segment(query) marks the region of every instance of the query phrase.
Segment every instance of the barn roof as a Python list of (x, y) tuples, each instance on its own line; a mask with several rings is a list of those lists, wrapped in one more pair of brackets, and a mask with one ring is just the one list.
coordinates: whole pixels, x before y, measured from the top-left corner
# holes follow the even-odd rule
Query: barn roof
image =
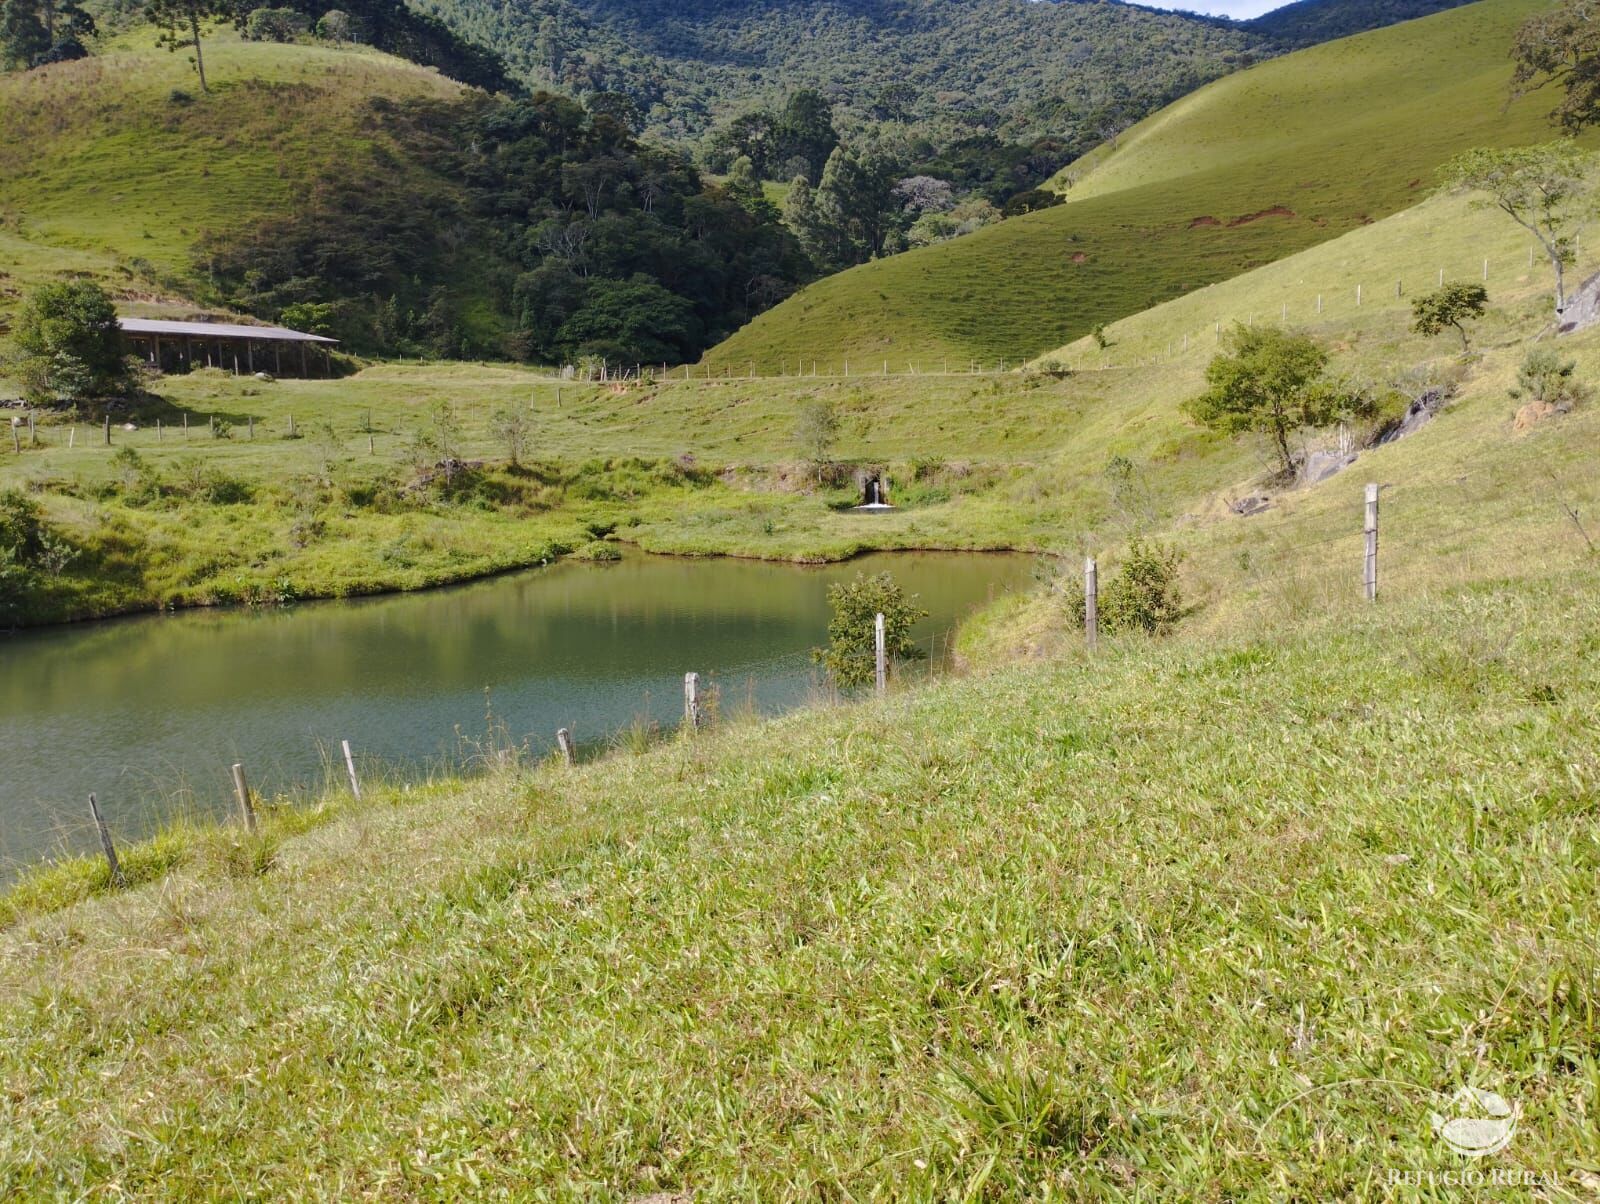
[(338, 340), (281, 327), (205, 322), (191, 322), (119, 317), (119, 326), (124, 333), (184, 337), (236, 339), (321, 344), (336, 344)]

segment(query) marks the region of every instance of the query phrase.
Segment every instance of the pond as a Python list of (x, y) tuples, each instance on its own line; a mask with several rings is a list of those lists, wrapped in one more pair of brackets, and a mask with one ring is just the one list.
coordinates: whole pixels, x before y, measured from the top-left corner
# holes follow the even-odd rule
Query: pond
[(591, 753), (633, 725), (672, 725), (681, 718), (683, 673), (698, 671), (724, 712), (778, 713), (819, 697), (823, 685), (808, 652), (826, 639), (828, 585), (887, 568), (930, 614), (914, 633), (937, 667), (956, 623), (977, 605), (1031, 580), (1031, 557), (980, 553), (887, 553), (823, 567), (632, 554), (613, 564), (568, 563), (440, 590), (269, 610), (194, 611), (0, 635), (0, 882), (32, 860), (95, 847), (86, 796), (94, 791), (119, 841), (137, 839), (182, 813), (202, 817), (231, 814), (229, 766), (244, 762), (253, 787), (270, 796), (320, 790), (343, 738), (370, 771), (409, 779), (462, 762), (464, 741), (483, 739), (492, 723), (506, 737), (544, 754), (563, 725)]

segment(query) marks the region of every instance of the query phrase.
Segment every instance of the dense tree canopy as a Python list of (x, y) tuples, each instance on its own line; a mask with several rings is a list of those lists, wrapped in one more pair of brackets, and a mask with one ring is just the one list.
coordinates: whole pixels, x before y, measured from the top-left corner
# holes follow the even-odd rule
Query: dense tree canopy
[[(564, 97), (544, 93), (528, 98), (377, 104), (372, 113), (413, 159), (453, 186), (399, 191), (343, 174), (322, 178), (293, 213), (208, 245), (206, 254), (229, 301), (273, 319), (308, 301), (332, 306), (332, 333), (360, 349), (452, 355), (505, 353), (546, 362), (595, 355), (617, 362), (684, 362), (787, 294), (812, 270), (799, 245), (760, 196), (741, 198), (732, 189), (706, 185), (683, 155), (645, 146), (609, 111), (593, 112)], [(487, 281), (498, 300), (498, 335), (487, 335), (449, 280)]]

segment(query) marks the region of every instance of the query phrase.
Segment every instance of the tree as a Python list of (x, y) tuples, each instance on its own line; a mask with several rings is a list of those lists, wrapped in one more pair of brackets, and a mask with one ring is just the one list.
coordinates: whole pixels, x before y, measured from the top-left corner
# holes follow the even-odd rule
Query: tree
[(817, 469), (828, 463), (838, 434), (839, 422), (836, 409), (831, 402), (824, 400), (813, 400), (801, 408), (795, 430), (796, 441), (804, 457)]
[(59, 397), (92, 398), (111, 394), (128, 384), (129, 372), (115, 309), (105, 291), (89, 280), (41, 285), (24, 302), (17, 315), (12, 336), (13, 360), (32, 400), (43, 402)]
[(1413, 331), (1429, 337), (1435, 336), (1448, 327), (1456, 329), (1462, 341), (1463, 353), (1469, 351), (1469, 338), (1465, 323), (1483, 316), (1488, 302), (1488, 291), (1479, 283), (1453, 282), (1433, 292), (1417, 298), (1413, 302)]
[(159, 28), (157, 44), (173, 52), (186, 47), (193, 47), (192, 61), (197, 71), (202, 91), (209, 92), (203, 58), (201, 22), (211, 20), (231, 20), (237, 25), (241, 22), (242, 13), (232, 0), (144, 0), (144, 12), (147, 20)]
[(521, 457), (526, 449), (531, 432), (531, 423), (527, 414), (523, 409), (513, 406), (496, 411), (492, 418), (492, 433), (505, 446), (509, 463), (514, 468), (519, 466)]
[(1593, 190), (1589, 181), (1593, 160), (1570, 141), (1560, 140), (1546, 144), (1505, 149), (1479, 148), (1465, 152), (1447, 163), (1441, 172), (1447, 188), (1486, 193), (1474, 205), (1500, 209), (1535, 236), (1549, 260), (1555, 277), (1555, 308), (1558, 315), (1565, 309), (1564, 270), (1574, 259), (1574, 241)]
[(571, 355), (598, 355), (613, 363), (680, 362), (696, 343), (698, 328), (691, 302), (641, 275), (629, 280), (596, 279), (588, 285), (582, 306), (563, 323), (557, 336), (560, 343)]
[(832, 614), (828, 625), (829, 647), (813, 650), (813, 660), (823, 665), (836, 685), (845, 689), (867, 685), (875, 680), (875, 616), (880, 613), (885, 616), (885, 648), (888, 661), (903, 662), (926, 658), (926, 652), (916, 643), (910, 631), (915, 623), (929, 613), (918, 605), (915, 595), (908, 596), (888, 572), (868, 576), (859, 572), (854, 582), (833, 584), (827, 591)]
[(1514, 38), (1511, 53), (1514, 65), (1511, 87), (1513, 98), (1553, 83), (1563, 88), (1563, 99), (1550, 116), (1570, 134), (1600, 121), (1600, 11), (1588, 0), (1567, 0), (1522, 22)]
[(249, 40), (282, 43), (292, 42), (307, 30), (309, 22), (304, 15), (292, 8), (276, 7), (261, 7), (252, 10), (247, 17), (244, 36)]
[(812, 180), (840, 140), (833, 124), (831, 105), (818, 93), (807, 88), (793, 94), (773, 125), (777, 151), (772, 166), (790, 169), (797, 167)]
[(9, 68), (26, 68), (35, 64), (51, 47), (50, 36), (33, 0), (5, 0), (0, 7), (0, 60)]
[(359, 40), (356, 20), (347, 12), (339, 9), (330, 9), (318, 19), (314, 28), (315, 36), (323, 40), (332, 42), (336, 47), (342, 47), (345, 43)]
[(1228, 333), (1226, 348), (1212, 359), (1205, 372), (1209, 390), (1183, 406), (1186, 413), (1207, 427), (1229, 433), (1257, 431), (1268, 435), (1287, 474), (1295, 469), (1288, 436), (1294, 429), (1326, 425), (1348, 407), (1324, 375), (1329, 352), (1313, 338), (1273, 328), (1236, 326)]

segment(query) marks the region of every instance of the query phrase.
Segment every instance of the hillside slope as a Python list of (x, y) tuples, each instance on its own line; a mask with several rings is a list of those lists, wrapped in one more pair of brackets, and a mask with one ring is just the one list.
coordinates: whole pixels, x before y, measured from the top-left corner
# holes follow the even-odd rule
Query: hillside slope
[(193, 69), (183, 58), (149, 47), (149, 34), (127, 35), (103, 55), (0, 78), (0, 284), (0, 320), (23, 287), (66, 271), (95, 274), (125, 300), (192, 308), (189, 298), (206, 289), (206, 266), (195, 261), (201, 243), (245, 231), (303, 204), (315, 183), (334, 175), (400, 195), (450, 195), (454, 185), (426, 170), (374, 117), (373, 104), (457, 100), (466, 90), (433, 71), (363, 48), (250, 43), (219, 31), (205, 46), (214, 90), (199, 97)]
[(714, 365), (770, 367), (812, 360), (837, 371), (847, 358), (878, 370), (884, 357), (894, 366), (1024, 359), (1109, 321), (1320, 242), (1414, 203), (1430, 190), (1439, 163), (1473, 144), (1519, 144), (1549, 137), (1542, 104), (1527, 99), (1505, 110), (1508, 44), (1517, 23), (1540, 7), (1540, 0), (1483, 0), (1473, 5), (1279, 58), (1218, 81), (1149, 118), (1116, 145), (1078, 164), (1067, 204), (1001, 223), (963, 238), (876, 262), (824, 279), (759, 318), (705, 357)]

